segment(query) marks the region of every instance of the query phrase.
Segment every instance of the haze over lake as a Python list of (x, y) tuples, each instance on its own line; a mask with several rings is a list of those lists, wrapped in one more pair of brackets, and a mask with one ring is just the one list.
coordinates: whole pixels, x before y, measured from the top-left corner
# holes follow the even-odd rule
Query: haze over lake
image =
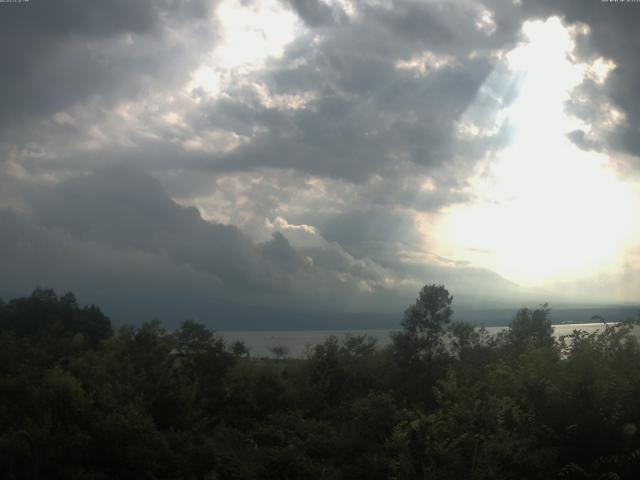
[[(284, 347), (287, 352), (287, 356), (291, 358), (299, 358), (304, 356), (312, 347), (321, 343), (332, 336), (342, 339), (347, 335), (352, 335), (356, 336), (367, 335), (376, 339), (378, 347), (385, 347), (391, 343), (390, 333), (397, 330), (381, 329), (377, 330), (354, 330), (348, 331), (344, 330), (298, 331), (222, 331), (218, 332), (227, 342), (243, 341), (250, 350), (250, 354), (255, 357), (273, 357), (272, 347)], [(597, 330), (602, 330), (606, 327), (604, 323), (581, 323), (579, 324), (562, 324), (553, 326), (554, 336), (559, 337), (571, 334), (575, 330), (580, 330), (591, 333)], [(508, 327), (485, 327), (492, 335)]]

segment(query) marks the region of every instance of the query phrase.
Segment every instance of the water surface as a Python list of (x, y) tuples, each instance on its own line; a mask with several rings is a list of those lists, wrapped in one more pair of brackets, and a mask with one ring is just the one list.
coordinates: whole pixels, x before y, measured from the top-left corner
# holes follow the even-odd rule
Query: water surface
[[(304, 356), (306, 350), (318, 344), (322, 343), (331, 336), (335, 336), (342, 340), (346, 334), (357, 335), (368, 335), (377, 339), (377, 346), (382, 347), (387, 345), (391, 342), (390, 333), (398, 330), (382, 329), (376, 330), (323, 330), (291, 331), (224, 331), (218, 332), (229, 342), (240, 340), (250, 349), (251, 357), (269, 357), (273, 355), (270, 349), (276, 346), (285, 348), (289, 357), (298, 358)], [(590, 332), (604, 329), (604, 323), (578, 323), (574, 324), (566, 324), (554, 325), (554, 334), (558, 337), (571, 334), (575, 329)], [(487, 332), (496, 333), (508, 327), (486, 327)]]

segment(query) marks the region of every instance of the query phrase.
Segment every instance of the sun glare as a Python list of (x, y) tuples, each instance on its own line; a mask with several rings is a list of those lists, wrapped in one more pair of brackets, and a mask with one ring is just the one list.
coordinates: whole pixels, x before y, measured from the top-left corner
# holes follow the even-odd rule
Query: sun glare
[(544, 286), (548, 281), (566, 280), (592, 275), (611, 269), (620, 261), (626, 246), (637, 226), (635, 219), (639, 201), (632, 186), (620, 180), (610, 165), (610, 159), (603, 154), (581, 150), (566, 137), (568, 133), (578, 128), (588, 131), (589, 127), (566, 113), (564, 105), (574, 87), (580, 84), (589, 71), (589, 66), (571, 61), (574, 44), (569, 32), (556, 17), (545, 21), (527, 22), (522, 29), (527, 41), (505, 56), (512, 74), (522, 79), (517, 100), (500, 114), (514, 129), (511, 143), (485, 162), (471, 182), (472, 189), (478, 200), (474, 205), (454, 208), (444, 214), (441, 227), (445, 232), (442, 247), (450, 249), (445, 253), (470, 260), (475, 264), (487, 267), (524, 286)]
[(299, 27), (296, 16), (277, 1), (269, 0), (255, 4), (234, 0), (226, 0), (218, 6), (217, 14), (221, 25), (223, 25), (222, 44), (217, 47), (214, 56), (217, 64), (230, 68), (241, 66), (253, 66), (261, 64), (265, 59), (271, 56), (279, 56), (287, 44), (293, 40)]
[(268, 60), (282, 55), (286, 46), (294, 40), (302, 31), (301, 23), (293, 12), (276, 0), (267, 0), (255, 3), (238, 0), (224, 0), (217, 7), (214, 20), (220, 27), (220, 40), (215, 46), (203, 59), (203, 63), (191, 72), (190, 79), (186, 86), (186, 93), (192, 93), (197, 90), (211, 98), (217, 97), (228, 83), (236, 84), (243, 74), (263, 67)]

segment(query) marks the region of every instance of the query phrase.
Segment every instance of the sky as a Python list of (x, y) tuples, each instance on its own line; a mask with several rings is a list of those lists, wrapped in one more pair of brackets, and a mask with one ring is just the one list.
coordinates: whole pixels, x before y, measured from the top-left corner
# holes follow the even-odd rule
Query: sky
[(0, 287), (5, 297), (41, 286), (76, 293), (82, 302), (97, 302), (124, 316), (214, 315), (231, 304), (306, 312), (402, 312), (425, 283), (445, 284), (458, 302), (478, 306), (556, 301), (616, 303), (640, 302), (640, 95), (636, 87), (640, 72), (640, 3), (593, 0), (424, 0), (416, 1), (360, 0), (33, 0), (0, 4)]

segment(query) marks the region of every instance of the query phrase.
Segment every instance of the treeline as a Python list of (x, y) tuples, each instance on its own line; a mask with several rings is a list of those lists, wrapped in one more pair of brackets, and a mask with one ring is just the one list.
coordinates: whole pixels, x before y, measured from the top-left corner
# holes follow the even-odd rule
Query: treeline
[(96, 306), (80, 307), (71, 293), (58, 297), (52, 290), (37, 289), (31, 296), (0, 304), (0, 466), (2, 479), (375, 479), (638, 479), (640, 473), (640, 346), (632, 330), (637, 321), (607, 327), (600, 333), (577, 332), (560, 340), (553, 339), (548, 307), (518, 310), (509, 329), (495, 336), (465, 324), (450, 322), (452, 298), (443, 286), (427, 285), (407, 312), (390, 346), (378, 349), (373, 338), (353, 336), (327, 339), (302, 359), (253, 359), (242, 343), (230, 345), (203, 325), (187, 320), (176, 332), (165, 331), (157, 321), (113, 330), (109, 320)]

